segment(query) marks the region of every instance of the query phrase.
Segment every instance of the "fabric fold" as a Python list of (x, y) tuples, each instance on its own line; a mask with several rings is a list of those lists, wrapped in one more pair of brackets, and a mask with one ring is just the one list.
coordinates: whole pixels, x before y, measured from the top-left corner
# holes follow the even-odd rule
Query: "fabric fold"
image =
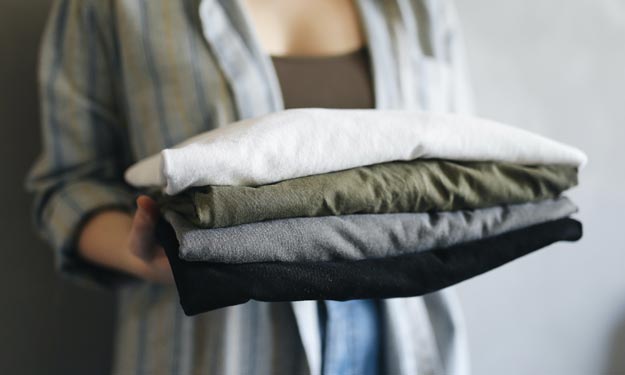
[(308, 262), (338, 260), (354, 260), (385, 257), (451, 246), (460, 243), (489, 237), (528, 226), (569, 216), (577, 211), (577, 206), (565, 197), (533, 203), (498, 206), (484, 209), (410, 214), (390, 214), (352, 215), (329, 217), (281, 219), (217, 229), (204, 229), (198, 228), (173, 211), (165, 211), (164, 218), (173, 226), (179, 245), (179, 258), (189, 261), (205, 261), (219, 263), (247, 263), (272, 261), (293, 262)]
[(577, 184), (577, 167), (562, 165), (521, 165), (510, 163), (478, 162), (459, 162), (433, 159), (419, 160), (385, 163), (325, 174), (303, 177), (255, 187), (247, 186), (211, 186), (190, 188), (174, 196), (156, 193), (156, 198), (162, 211), (175, 211), (196, 226), (204, 228), (220, 228), (249, 223), (286, 218), (410, 212), (445, 211), (482, 208), (503, 204), (514, 204), (553, 198)]
[(159, 220), (156, 233), (159, 241), (163, 246), (170, 262), (183, 309), (187, 315), (193, 315), (227, 306), (241, 304), (251, 299), (270, 302), (310, 300), (340, 300), (370, 298), (391, 298), (423, 295), (455, 284), (493, 269), (522, 256), (559, 241), (575, 241), (582, 237), (582, 224), (568, 217), (511, 231), (492, 237), (455, 245), (450, 247), (384, 258), (352, 261), (304, 262), (271, 262), (236, 264), (226, 264), (206, 262), (188, 262), (178, 258), (178, 243), (172, 227), (163, 219)]
[(401, 110), (304, 108), (294, 108), (246, 119), (200, 134), (138, 162), (125, 171), (126, 182), (137, 187), (158, 186), (171, 196), (191, 186), (224, 185), (240, 185), (253, 186), (272, 183), (289, 179), (393, 161), (432, 158), (467, 161), (497, 161), (521, 164), (560, 164), (581, 167), (586, 164), (587, 156), (580, 150), (519, 128), (476, 117), (455, 114)]

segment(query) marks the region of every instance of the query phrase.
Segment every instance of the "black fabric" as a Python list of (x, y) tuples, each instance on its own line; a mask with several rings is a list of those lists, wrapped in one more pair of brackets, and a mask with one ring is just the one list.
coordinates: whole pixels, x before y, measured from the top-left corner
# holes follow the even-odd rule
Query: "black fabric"
[(582, 224), (570, 218), (556, 220), (509, 232), (493, 237), (445, 248), (392, 257), (352, 261), (308, 262), (272, 262), (237, 264), (229, 264), (202, 262), (188, 262), (178, 258), (178, 243), (172, 227), (161, 217), (157, 226), (157, 238), (163, 246), (170, 261), (183, 310), (189, 316), (224, 307), (244, 303), (251, 299), (272, 302), (306, 300), (338, 300), (418, 296), (442, 289), (493, 269), (522, 256), (558, 241), (576, 241), (582, 237)]

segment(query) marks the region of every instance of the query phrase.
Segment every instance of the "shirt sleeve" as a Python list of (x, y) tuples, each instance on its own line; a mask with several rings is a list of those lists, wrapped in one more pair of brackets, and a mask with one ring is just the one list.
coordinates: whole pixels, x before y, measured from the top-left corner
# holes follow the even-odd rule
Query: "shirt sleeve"
[(35, 196), (31, 211), (34, 225), (40, 236), (46, 240), (55, 251), (55, 266), (62, 274), (82, 284), (102, 287), (113, 285), (128, 278), (122, 274), (87, 262), (80, 257), (77, 250), (77, 238), (82, 226), (91, 215), (106, 208), (113, 208), (131, 212), (134, 208), (135, 193), (123, 180), (123, 171), (128, 163), (127, 133), (116, 109), (112, 51), (106, 29), (102, 23), (103, 11), (97, 7), (111, 2), (96, 0), (60, 0), (54, 2), (43, 35), (40, 47), (38, 75), (41, 116), (41, 152), (26, 176), (24, 187)]

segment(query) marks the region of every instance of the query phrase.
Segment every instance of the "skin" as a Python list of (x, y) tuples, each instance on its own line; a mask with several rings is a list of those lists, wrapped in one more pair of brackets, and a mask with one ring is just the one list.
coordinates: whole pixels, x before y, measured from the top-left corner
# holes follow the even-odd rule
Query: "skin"
[(92, 262), (111, 268), (125, 272), (148, 281), (165, 284), (174, 283), (169, 263), (162, 247), (157, 245), (154, 233), (155, 225), (159, 214), (155, 202), (149, 197), (143, 195), (137, 198), (137, 209), (133, 216), (125, 212), (114, 210), (106, 210), (94, 216), (86, 223), (79, 237), (79, 251), (82, 257)]
[(365, 39), (357, 9), (353, 0), (245, 0), (244, 5), (258, 35), (260, 43), (268, 54), (280, 56), (287, 55), (295, 55), (318, 56), (340, 54), (355, 50), (365, 43)]
[[(244, 0), (242, 4), (252, 23), (260, 43), (267, 54), (279, 56), (291, 55), (310, 56), (320, 56), (346, 53), (355, 50), (364, 44), (365, 39), (354, 0)], [(103, 211), (92, 217), (84, 226), (79, 236), (78, 249), (80, 255), (88, 261), (128, 273), (144, 280), (164, 284), (173, 284), (173, 278), (170, 266), (163, 249), (155, 242), (154, 229), (159, 214), (154, 200), (144, 195), (137, 198), (137, 209), (133, 215), (117, 210), (109, 210)]]

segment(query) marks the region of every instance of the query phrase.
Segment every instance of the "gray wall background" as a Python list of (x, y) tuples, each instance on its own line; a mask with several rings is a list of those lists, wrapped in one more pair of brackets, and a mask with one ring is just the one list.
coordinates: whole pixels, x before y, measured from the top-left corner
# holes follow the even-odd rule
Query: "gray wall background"
[[(585, 228), (585, 239), (575, 244), (558, 244), (462, 284), (459, 288), (465, 311), (472, 351), (474, 374), (531, 374), (566, 375), (625, 374), (625, 247), (622, 236), (625, 176), (623, 143), (625, 139), (625, 1), (621, 0), (466, 0), (457, 1), (463, 23), (478, 114), (523, 127), (580, 147), (588, 153), (591, 161), (581, 175), (581, 185), (569, 194), (579, 204)], [(4, 199), (0, 217), (2, 261), (0, 265), (0, 293), (3, 307), (0, 311), (0, 374), (104, 374), (110, 371), (114, 300), (110, 293), (75, 288), (53, 273), (51, 252), (34, 236), (26, 210), (31, 201), (20, 184), (39, 147), (38, 110), (34, 75), (38, 41), (49, 3), (45, 0), (0, 0), (0, 159), (3, 173), (0, 194)]]
[(624, 220), (625, 150), (625, 0), (505, 0), (465, 0), (457, 2), (463, 22), (478, 112), (482, 115), (523, 127), (580, 147), (588, 153), (590, 162), (581, 175), (581, 184), (570, 195), (579, 205), (585, 232), (583, 240), (574, 244), (560, 244), (529, 256), (461, 285), (460, 289), (470, 336), (475, 374), (529, 374), (572, 375), (625, 374), (625, 245), (622, 237)]

